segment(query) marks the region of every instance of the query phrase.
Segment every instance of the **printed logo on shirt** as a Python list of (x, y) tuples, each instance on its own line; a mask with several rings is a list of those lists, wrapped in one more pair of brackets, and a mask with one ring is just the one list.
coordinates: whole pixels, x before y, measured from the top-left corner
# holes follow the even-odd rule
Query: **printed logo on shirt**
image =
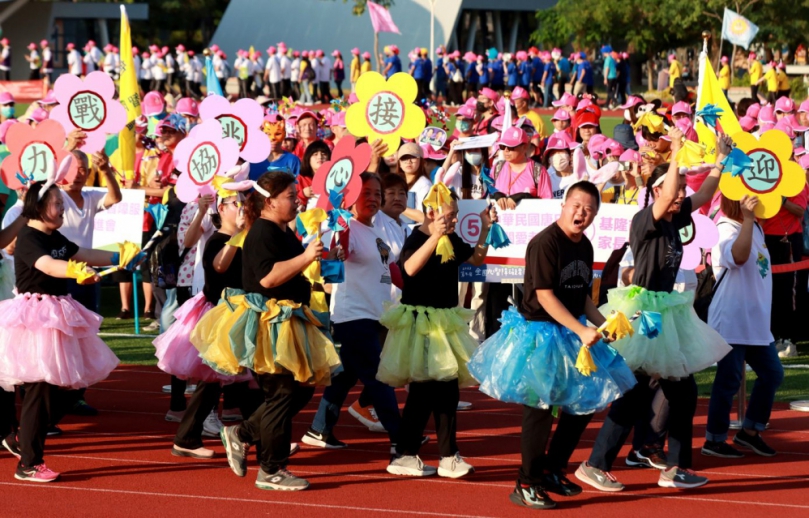
[[(589, 279), (591, 274), (591, 271), (588, 265), (584, 262), (580, 260), (575, 260), (563, 268), (560, 275), (560, 286), (569, 289), (579, 289), (585, 286)], [(568, 281), (579, 277), (583, 282), (576, 284), (569, 284)]]
[(66, 256), (67, 250), (66, 246), (63, 246), (61, 249), (57, 250), (52, 250), (51, 253), (52, 258), (57, 259), (62, 258)]
[(769, 261), (762, 253), (758, 253), (756, 264), (758, 265), (759, 269), (759, 273), (762, 279), (766, 277), (769, 272)]
[(682, 258), (683, 252), (683, 248), (681, 242), (670, 242), (668, 248), (666, 255), (665, 262), (666, 266), (673, 268), (678, 268)]
[(389, 260), (391, 251), (390, 247), (380, 238), (376, 238), (376, 242), (377, 248), (380, 254), (380, 258), (382, 263), (385, 267), (385, 271), (381, 277), (380, 283), (389, 285), (392, 284), (392, 281), (388, 264), (389, 264)]

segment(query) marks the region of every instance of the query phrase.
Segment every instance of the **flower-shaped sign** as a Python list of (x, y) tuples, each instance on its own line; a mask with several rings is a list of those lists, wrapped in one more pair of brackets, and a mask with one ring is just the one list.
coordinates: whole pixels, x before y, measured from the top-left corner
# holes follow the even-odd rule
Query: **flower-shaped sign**
[(97, 71), (87, 75), (84, 80), (71, 74), (63, 74), (54, 83), (54, 94), (59, 103), (50, 114), (50, 119), (60, 122), (66, 132), (79, 129), (86, 133), (87, 137), (81, 149), (87, 153), (93, 153), (105, 147), (107, 134), (116, 134), (124, 128), (127, 119), (125, 107), (114, 98), (115, 86), (110, 76), (103, 72)]
[[(70, 153), (63, 149), (66, 136), (65, 132), (61, 124), (52, 120), (46, 120), (34, 127), (24, 124), (15, 124), (10, 127), (6, 136), (6, 143), (10, 153), (3, 161), (0, 167), (0, 174), (6, 186), (12, 189), (16, 190), (28, 185), (32, 182), (45, 181), (56, 174), (57, 168)], [(65, 177), (61, 183), (71, 183), (77, 174), (78, 162), (74, 159)]]
[(317, 207), (327, 210), (331, 210), (330, 193), (335, 192), (343, 196), (343, 207), (347, 208), (352, 206), (359, 196), (362, 186), (360, 175), (368, 168), (372, 151), (369, 144), (363, 143), (355, 147), (355, 138), (347, 135), (340, 140), (333, 150), (331, 160), (321, 165), (313, 178), (312, 187), (314, 193), (319, 195)]
[(731, 136), (737, 147), (751, 159), (751, 166), (735, 176), (727, 169), (721, 176), (719, 188), (728, 199), (739, 200), (745, 195), (755, 195), (760, 199), (755, 211), (755, 216), (765, 219), (775, 216), (780, 210), (783, 197), (795, 196), (802, 190), (806, 182), (805, 174), (800, 165), (790, 160), (792, 153), (792, 142), (786, 134), (778, 129), (765, 132), (759, 140), (749, 133), (740, 132)]
[(356, 137), (367, 137), (370, 143), (380, 138), (389, 147), (384, 156), (394, 155), (398, 149), (402, 138), (415, 139), (420, 135), (426, 124), (426, 118), (423, 110), (414, 103), (418, 92), (417, 84), (411, 76), (405, 73), (396, 73), (387, 80), (380, 74), (375, 72), (367, 72), (361, 76), (356, 85), (356, 91), (359, 101), (348, 108), (346, 115), (347, 130)]
[(176, 185), (177, 198), (186, 203), (192, 202), (202, 195), (214, 194), (215, 190), (211, 184), (216, 174), (223, 174), (236, 165), (239, 157), (239, 145), (235, 140), (223, 137), (220, 123), (215, 119), (208, 119), (191, 130), (190, 134), (177, 145), (174, 155), (175, 166), (181, 172)]
[(708, 217), (697, 212), (691, 213), (691, 223), (679, 231), (684, 250), (680, 268), (686, 270), (693, 270), (702, 262), (702, 250), (709, 249), (718, 243), (719, 237), (718, 231), (713, 221)]
[(247, 98), (241, 99), (232, 104), (224, 97), (216, 95), (211, 95), (203, 100), (199, 107), (200, 116), (202, 121), (213, 119), (220, 121), (223, 137), (235, 139), (239, 146), (239, 156), (246, 161), (252, 163), (258, 163), (266, 160), (271, 150), (271, 144), (269, 138), (262, 130), (264, 113), (262, 107), (255, 100)]

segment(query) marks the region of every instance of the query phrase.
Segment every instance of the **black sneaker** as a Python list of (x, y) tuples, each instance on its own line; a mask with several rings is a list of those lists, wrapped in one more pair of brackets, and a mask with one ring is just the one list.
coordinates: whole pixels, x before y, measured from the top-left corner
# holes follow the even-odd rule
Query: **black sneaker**
[(333, 434), (325, 434), (317, 432), (310, 428), (301, 439), (302, 443), (312, 446), (328, 449), (339, 449), (346, 448), (347, 444), (338, 440)]
[(740, 430), (734, 437), (733, 442), (738, 445), (753, 450), (756, 454), (767, 457), (775, 456), (777, 452), (766, 444), (762, 439), (760, 433), (754, 436), (746, 433), (744, 430)]
[(94, 416), (98, 415), (98, 410), (91, 406), (83, 399), (76, 402), (73, 408), (71, 409), (70, 414), (74, 415), (85, 416)]
[(47, 436), (51, 437), (52, 436), (59, 436), (63, 434), (63, 433), (62, 429), (58, 427), (53, 425), (49, 425), (47, 428)]
[(155, 315), (154, 311), (146, 311), (148, 312), (144, 312), (142, 318), (145, 319), (153, 320), (155, 319)]
[(706, 441), (701, 450), (701, 455), (723, 458), (743, 458), (744, 456), (741, 452), (731, 446), (724, 441)]
[(21, 452), (19, 444), (16, 437), (11, 435), (6, 437), (2, 442), (3, 447), (19, 460), (21, 457)]
[(640, 459), (637, 454), (635, 450), (630, 450), (630, 452), (627, 456), (625, 462), (628, 467), (639, 468), (648, 468), (652, 466), (645, 461)]
[(547, 473), (542, 476), (542, 486), (546, 491), (567, 497), (574, 496), (582, 493), (582, 488), (568, 479), (563, 471), (556, 471), (558, 472)]
[(122, 310), (116, 318), (116, 320), (128, 320), (132, 318), (132, 314), (130, 310)]
[(536, 486), (524, 487), (517, 481), (515, 489), (508, 498), (517, 505), (532, 509), (551, 509), (556, 507), (556, 503), (552, 500), (542, 488)]
[(667, 462), (667, 457), (662, 448), (647, 448), (645, 447), (635, 452), (640, 461), (645, 463), (649, 466), (661, 470), (668, 469)]

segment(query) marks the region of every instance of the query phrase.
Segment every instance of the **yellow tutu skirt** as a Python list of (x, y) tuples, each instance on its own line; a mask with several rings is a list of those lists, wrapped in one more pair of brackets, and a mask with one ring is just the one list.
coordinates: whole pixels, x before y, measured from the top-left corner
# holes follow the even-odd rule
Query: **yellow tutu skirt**
[(343, 369), (329, 333), (329, 314), (311, 311), (307, 306), (286, 300), (268, 299), (256, 293), (246, 293), (241, 290), (226, 289), (218, 305), (203, 316), (191, 334), (191, 341), (198, 350), (203, 362), (218, 372), (228, 375), (236, 375), (248, 369), (260, 374), (292, 374), (298, 382), (325, 386), (330, 385), (331, 376)]
[(382, 316), (379, 322), (389, 330), (381, 355), (377, 379), (393, 387), (399, 387), (411, 382), (427, 381), (431, 380), (442, 381), (457, 379), (461, 388), (478, 384), (467, 369), (467, 363), (478, 346), (477, 342), (470, 336), (468, 325), (474, 315), (474, 311), (462, 308), (437, 309), (423, 306), (412, 306), (403, 304), (387, 310)]

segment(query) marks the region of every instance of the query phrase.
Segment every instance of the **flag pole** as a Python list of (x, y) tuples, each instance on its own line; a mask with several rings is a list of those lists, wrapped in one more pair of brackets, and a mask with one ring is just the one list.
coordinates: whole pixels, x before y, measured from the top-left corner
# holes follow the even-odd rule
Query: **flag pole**
[(376, 65), (376, 71), (381, 73), (380, 63), (379, 56), (379, 38), (378, 33), (376, 30), (374, 33), (374, 53)]
[(708, 57), (708, 40), (710, 39), (711, 35), (710, 31), (702, 31), (703, 44), (703, 48), (699, 56), (698, 88), (697, 89), (697, 110), (701, 106), (700, 102), (705, 73), (705, 61)]

